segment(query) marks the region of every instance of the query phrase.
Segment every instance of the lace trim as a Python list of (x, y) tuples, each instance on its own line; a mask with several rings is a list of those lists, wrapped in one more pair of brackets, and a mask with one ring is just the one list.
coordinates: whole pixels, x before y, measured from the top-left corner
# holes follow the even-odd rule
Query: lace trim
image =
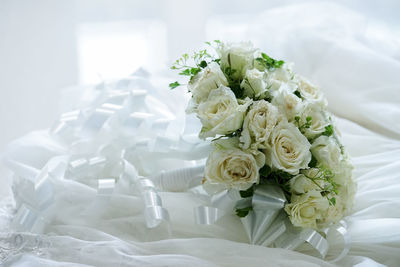
[(46, 251), (50, 246), (50, 242), (43, 237), (43, 236), (25, 233), (13, 233), (9, 234), (0, 234), (0, 262), (3, 263), (14, 256), (27, 253), (36, 255), (37, 256), (41, 256), (46, 255)]

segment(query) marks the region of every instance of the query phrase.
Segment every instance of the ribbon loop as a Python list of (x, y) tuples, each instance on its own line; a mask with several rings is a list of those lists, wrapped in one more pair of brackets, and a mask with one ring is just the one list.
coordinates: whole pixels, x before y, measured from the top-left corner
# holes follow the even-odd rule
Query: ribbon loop
[(180, 191), (185, 191), (192, 187), (196, 186), (201, 184), (201, 180), (203, 176), (204, 170), (204, 165), (192, 167), (177, 169), (169, 171), (163, 171), (156, 175), (148, 177), (154, 182), (158, 189), (165, 191), (171, 191), (175, 192)]
[(22, 204), (14, 218), (11, 224), (14, 229), (18, 231), (24, 232), (28, 231), (36, 233), (42, 233), (45, 226), (45, 221), (43, 217), (39, 216), (38, 212), (35, 211), (31, 208), (24, 204)]
[(128, 180), (130, 184), (136, 187), (141, 194), (144, 204), (144, 210), (146, 226), (149, 228), (154, 228), (161, 224), (164, 221), (168, 222), (170, 218), (167, 210), (162, 207), (162, 201), (156, 190), (154, 183), (150, 179), (139, 176), (134, 166), (124, 159), (123, 161), (124, 165), (124, 169), (120, 177), (120, 179)]
[(198, 224), (204, 225), (208, 225), (215, 224), (219, 219), (225, 215), (225, 213), (220, 209), (214, 207), (204, 206), (194, 207), (194, 214), (195, 222)]
[(262, 186), (258, 186), (254, 193), (252, 200), (253, 208), (255, 210), (259, 210), (280, 209), (284, 207), (286, 200), (286, 199), (283, 192), (279, 187), (270, 185), (260, 185)]
[(168, 211), (164, 208), (160, 206), (153, 206), (149, 207), (146, 207), (144, 211), (145, 216), (146, 226), (149, 228), (154, 228), (161, 224), (164, 221), (169, 221), (169, 215)]
[(111, 178), (107, 178), (103, 179), (99, 179), (98, 182), (98, 194), (103, 195), (110, 195), (113, 193), (115, 186), (115, 179)]
[(305, 229), (301, 231), (299, 238), (304, 241), (308, 243), (319, 253), (322, 258), (325, 258), (327, 253), (329, 249), (329, 244), (327, 240), (323, 237), (316, 231), (311, 229)]
[(339, 223), (327, 229), (327, 234), (326, 232), (327, 240), (331, 242), (334, 236), (332, 235), (336, 235), (335, 237), (339, 236), (342, 240), (338, 242), (343, 245), (343, 247), (337, 255), (331, 256), (328, 260), (333, 263), (337, 262), (345, 257), (348, 253), (350, 249), (350, 236), (347, 230), (347, 225), (343, 219)]

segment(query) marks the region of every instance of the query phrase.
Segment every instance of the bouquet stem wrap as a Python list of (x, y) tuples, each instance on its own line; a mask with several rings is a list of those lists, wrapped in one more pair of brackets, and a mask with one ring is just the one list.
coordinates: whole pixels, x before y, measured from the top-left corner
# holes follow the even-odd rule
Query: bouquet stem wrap
[[(238, 190), (224, 190), (215, 194), (210, 195), (200, 186), (192, 187), (190, 190), (200, 197), (206, 200), (209, 204), (194, 208), (194, 219), (197, 224), (210, 225), (217, 223), (225, 215), (232, 214), (235, 207), (246, 206), (251, 201), (253, 208), (246, 217), (240, 219), (247, 234), (250, 243), (258, 245), (295, 250), (306, 243), (314, 249), (320, 257), (326, 259), (329, 249), (329, 234), (335, 232), (342, 237), (342, 250), (338, 254), (331, 257), (330, 261), (335, 262), (343, 258), (349, 252), (350, 241), (344, 221), (341, 221), (339, 225), (335, 225), (325, 229), (322, 234), (312, 229), (303, 229), (292, 225), (283, 209), (286, 199), (282, 189), (277, 186), (265, 185), (260, 185), (255, 191), (253, 196), (248, 198), (241, 198)], [(193, 179), (200, 174), (204, 166), (198, 166), (191, 168), (178, 169), (156, 175), (152, 177), (153, 180), (158, 181), (162, 180), (163, 187), (172, 189), (176, 183), (175, 180), (179, 178), (179, 184), (188, 184), (193, 183)]]

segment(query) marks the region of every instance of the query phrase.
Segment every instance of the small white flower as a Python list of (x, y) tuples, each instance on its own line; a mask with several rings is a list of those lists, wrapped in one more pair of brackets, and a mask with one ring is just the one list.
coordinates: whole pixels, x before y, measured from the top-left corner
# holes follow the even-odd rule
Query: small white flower
[(348, 157), (349, 156), (345, 154), (340, 158), (342, 158), (339, 163), (338, 166), (338, 167), (335, 172), (335, 182), (346, 187), (348, 186), (352, 176), (352, 172), (354, 168)]
[(276, 106), (281, 114), (285, 115), (287, 119), (289, 122), (293, 121), (296, 115), (300, 112), (302, 107), (302, 103), (301, 99), (296, 96), (293, 92), (294, 91), (292, 87), (288, 86), (287, 84), (283, 84), (277, 91), (273, 92), (273, 98), (271, 103)]
[(298, 227), (309, 228), (317, 229), (319, 221), (323, 219), (329, 207), (329, 203), (327, 198), (323, 197), (320, 192), (316, 190), (313, 190), (301, 195), (292, 194), (291, 203), (286, 205), (285, 209), (293, 225)]
[(339, 196), (335, 196), (336, 201), (335, 205), (329, 205), (329, 206), (325, 213), (323, 218), (319, 223), (319, 227), (328, 227), (333, 224), (338, 223), (343, 217), (345, 209), (344, 204), (342, 200)]
[(248, 107), (251, 103), (250, 100), (245, 100), (245, 104), (239, 104), (233, 92), (228, 88), (224, 86), (220, 86), (219, 88), (211, 91), (206, 101), (200, 103), (197, 110), (197, 114), (203, 126), (202, 130), (199, 134), (200, 138), (213, 137), (217, 135), (223, 135), (231, 133), (242, 127), (244, 116)]
[(263, 95), (267, 92), (267, 85), (265, 81), (266, 76), (266, 72), (261, 72), (254, 68), (250, 70), (247, 70), (244, 78), (241, 84), (241, 89), (242, 87), (244, 91), (244, 95), (252, 98), (256, 98), (256, 99)]
[(219, 148), (217, 147), (209, 156), (206, 163), (205, 172), (205, 183), (209, 185), (217, 185), (219, 188), (244, 190), (249, 188), (253, 184), (259, 182), (259, 170), (265, 163), (264, 155), (260, 152), (256, 157), (252, 154), (235, 147), (223, 147)]
[(309, 128), (303, 128), (304, 134), (307, 138), (313, 138), (321, 134), (325, 131), (325, 127), (329, 125), (331, 123), (328, 118), (328, 115), (321, 106), (311, 102), (305, 102), (307, 103), (303, 104), (303, 108), (301, 112), (300, 113), (300, 119), (299, 123), (302, 124), (306, 123), (307, 116), (311, 118), (311, 124)]
[(216, 49), (221, 59), (220, 63), (222, 69), (230, 68), (235, 71), (231, 74), (234, 79), (241, 79), (244, 75), (247, 69), (251, 69), (253, 65), (254, 58), (254, 54), (256, 50), (253, 46), (251, 42), (242, 42), (238, 43), (223, 43)]
[(316, 185), (311, 179), (306, 177), (306, 174), (308, 177), (312, 177), (320, 170), (313, 168), (302, 171), (303, 172), (290, 179), (289, 183), (292, 193), (301, 194), (307, 193), (308, 192), (312, 190), (318, 190), (319, 186), (323, 186), (323, 183), (319, 180)]
[(356, 190), (357, 185), (352, 176), (352, 171), (354, 167), (349, 160), (347, 155), (345, 154), (343, 159), (340, 162), (339, 167), (333, 179), (339, 185), (338, 190), (339, 195), (343, 208), (343, 214), (349, 214), (352, 209), (353, 205), (354, 197)]
[(197, 104), (203, 101), (207, 100), (209, 93), (213, 90), (218, 88), (222, 85), (227, 86), (228, 82), (225, 76), (221, 70), (219, 65), (215, 62), (211, 62), (189, 82), (188, 86), (188, 90), (192, 93), (194, 99)]
[(267, 71), (268, 75), (267, 76), (267, 82), (269, 90), (273, 92), (279, 90), (282, 85), (288, 85), (293, 88), (296, 87), (296, 83), (294, 79), (294, 74), (292, 68), (293, 68), (293, 64), (289, 63), (290, 64), (286, 63), (279, 68), (275, 69), (271, 71)]
[(296, 79), (298, 83), (298, 89), (300, 93), (303, 98), (304, 99), (308, 101), (317, 103), (324, 107), (327, 106), (327, 101), (323, 94), (323, 93), (319, 88), (315, 86), (309, 81), (303, 77), (301, 76), (296, 76)]
[(333, 137), (324, 136), (322, 135), (316, 139), (313, 143), (311, 147), (311, 151), (314, 156), (317, 160), (319, 164), (326, 167), (336, 173), (340, 168), (341, 161), (342, 157), (340, 147), (337, 142)]
[(311, 146), (306, 137), (302, 135), (298, 128), (286, 121), (281, 121), (272, 131), (269, 141), (269, 147), (265, 151), (267, 164), (275, 169), (279, 169), (294, 175), (299, 173), (299, 170), (307, 168), (311, 158), (310, 148)]
[(242, 143), (242, 148), (247, 149), (251, 148), (252, 150), (263, 149), (268, 148), (268, 139), (273, 129), (278, 122), (279, 116), (278, 109), (274, 106), (268, 102), (263, 100), (253, 102), (253, 103), (245, 117), (243, 125), (243, 129), (241, 135), (240, 140)]

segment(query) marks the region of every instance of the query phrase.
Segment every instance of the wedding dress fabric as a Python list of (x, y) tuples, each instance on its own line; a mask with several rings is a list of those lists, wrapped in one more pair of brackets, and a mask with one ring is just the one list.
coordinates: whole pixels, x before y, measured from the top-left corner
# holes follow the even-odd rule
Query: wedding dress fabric
[[(3, 155), (5, 165), (0, 182), (1, 205), (0, 216), (0, 257), (6, 266), (332, 266), (400, 266), (400, 75), (400, 51), (389, 31), (384, 42), (369, 34), (367, 20), (361, 16), (333, 4), (306, 4), (270, 10), (251, 20), (242, 38), (251, 40), (270, 54), (296, 63), (295, 70), (318, 84), (326, 94), (331, 111), (335, 114), (343, 143), (352, 157), (355, 179), (358, 185), (353, 213), (345, 218), (350, 241), (350, 252), (338, 262), (334, 263), (312, 256), (309, 251), (299, 252), (248, 244), (248, 240), (239, 219), (233, 216), (211, 225), (195, 224), (193, 209), (204, 204), (204, 199), (190, 189), (201, 183), (201, 175), (193, 175), (193, 179), (183, 183), (178, 177), (164, 183), (153, 178), (158, 174), (167, 171), (202, 165), (210, 150), (210, 144), (196, 138), (201, 125), (195, 117), (184, 112), (188, 99), (184, 89), (168, 90), (167, 85), (172, 78), (140, 71), (120, 81), (105, 83), (79, 93), (69, 92), (78, 101), (66, 103), (73, 112), (63, 114), (51, 129), (31, 133), (11, 143)], [(334, 239), (331, 243), (331, 254), (343, 244)], [(160, 212), (148, 215), (145, 210), (149, 207)], [(149, 218), (155, 219), (155, 224), (149, 227)], [(128, 176), (136, 178), (133, 183)]]

